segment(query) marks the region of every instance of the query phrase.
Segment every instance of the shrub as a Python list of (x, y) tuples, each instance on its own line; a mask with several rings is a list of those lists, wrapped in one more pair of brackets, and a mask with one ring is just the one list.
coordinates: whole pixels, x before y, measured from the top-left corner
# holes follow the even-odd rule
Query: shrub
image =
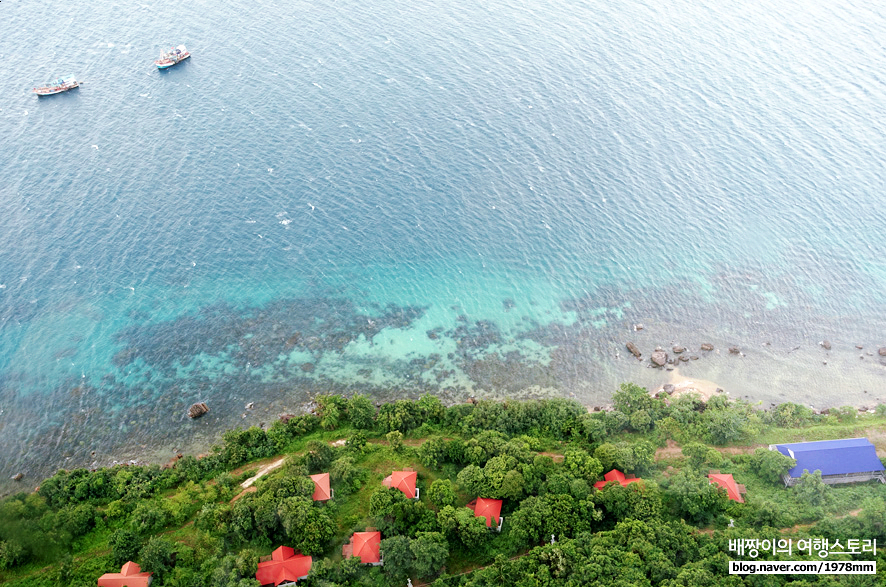
[(109, 537), (109, 546), (111, 549), (111, 556), (115, 566), (121, 566), (128, 561), (134, 561), (142, 547), (142, 542), (136, 534), (126, 529), (118, 529)]
[(375, 424), (376, 410), (375, 406), (371, 400), (365, 395), (357, 394), (348, 400), (346, 410), (348, 418), (354, 427), (361, 430), (367, 430), (372, 428)]
[(447, 479), (436, 479), (431, 485), (428, 491), (428, 497), (431, 503), (438, 508), (442, 508), (446, 506), (454, 505), (456, 497), (451, 482)]
[(787, 472), (796, 465), (796, 460), (788, 456), (782, 454), (776, 450), (770, 450), (763, 447), (758, 447), (750, 459), (751, 468), (762, 478), (773, 483), (778, 483)]
[(401, 452), (403, 448), (403, 434), (398, 430), (394, 430), (387, 433), (386, 437), (392, 449), (396, 452)]
[(142, 567), (154, 573), (154, 576), (162, 581), (165, 576), (171, 572), (175, 564), (175, 545), (167, 539), (162, 537), (152, 537), (140, 551), (139, 556)]

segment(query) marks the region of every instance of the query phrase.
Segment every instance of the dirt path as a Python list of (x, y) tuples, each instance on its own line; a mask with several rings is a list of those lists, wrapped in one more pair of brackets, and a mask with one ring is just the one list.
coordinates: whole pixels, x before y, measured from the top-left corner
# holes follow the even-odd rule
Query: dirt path
[(233, 503), (248, 493), (255, 492), (256, 488), (252, 486), (257, 480), (269, 472), (283, 465), (285, 461), (286, 457), (281, 457), (271, 462), (266, 462), (265, 464), (261, 465), (257, 473), (253, 476), (241, 483), (243, 490), (233, 498), (231, 499), (230, 503)]

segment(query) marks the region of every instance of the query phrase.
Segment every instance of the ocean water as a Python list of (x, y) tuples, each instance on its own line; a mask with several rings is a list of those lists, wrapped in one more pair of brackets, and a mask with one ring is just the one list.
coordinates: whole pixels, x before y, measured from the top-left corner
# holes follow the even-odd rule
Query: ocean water
[[(263, 0), (126, 5), (99, 0), (88, 5), (5, 1), (0, 8), (0, 421), (0, 480), (24, 471), (30, 484), (60, 467), (97, 466), (136, 458), (164, 462), (178, 450), (203, 451), (229, 426), (271, 423), (280, 414), (302, 410), (318, 392), (368, 393), (383, 400), (435, 392), (453, 402), (475, 397), (574, 397), (590, 406), (603, 404), (622, 380), (653, 387), (672, 380), (711, 380), (734, 396), (761, 402), (794, 401), (819, 406), (886, 402), (886, 366), (876, 350), (886, 344), (886, 223), (883, 212), (886, 133), (886, 13), (872, 0), (785, 2), (762, 6), (732, 1), (522, 1), (274, 3)], [(699, 359), (665, 372), (631, 358), (624, 346), (630, 339), (647, 355), (658, 345), (685, 344)], [(37, 83), (70, 73), (85, 83), (75, 91), (39, 100), (29, 92)], [(163, 73), (151, 65), (164, 47), (185, 42), (194, 57)], [(195, 401), (206, 401), (212, 412), (195, 422), (184, 415)]]

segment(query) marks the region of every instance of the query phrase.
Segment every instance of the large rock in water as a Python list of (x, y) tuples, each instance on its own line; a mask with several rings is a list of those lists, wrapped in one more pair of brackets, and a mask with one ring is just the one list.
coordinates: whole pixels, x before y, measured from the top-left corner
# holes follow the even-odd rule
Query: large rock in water
[(703, 351), (712, 351), (714, 350), (714, 346), (712, 344), (708, 343), (705, 343), (701, 344), (700, 349)]
[(881, 356), (886, 356), (886, 347), (882, 347), (878, 349), (878, 355)]
[(200, 402), (201, 403), (196, 403), (191, 406), (188, 411), (188, 416), (193, 419), (198, 418), (210, 411), (206, 403)]
[(819, 343), (821, 347), (825, 349), (826, 350), (831, 350), (832, 346), (829, 340), (824, 340)]
[(651, 355), (650, 358), (651, 362), (658, 367), (662, 367), (666, 364), (668, 360), (668, 356), (666, 352), (660, 349), (656, 349)]
[(632, 353), (632, 355), (639, 359), (640, 357), (641, 359), (642, 354), (637, 347), (633, 342), (627, 342), (626, 345), (627, 349)]

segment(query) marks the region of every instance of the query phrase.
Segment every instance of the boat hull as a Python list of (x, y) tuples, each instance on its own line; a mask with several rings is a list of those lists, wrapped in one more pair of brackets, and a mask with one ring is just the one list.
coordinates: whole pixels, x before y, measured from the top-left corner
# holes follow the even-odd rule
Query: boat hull
[(155, 64), (158, 69), (167, 69), (189, 58), (191, 54), (187, 54), (182, 56), (176, 60), (161, 60), (155, 61)]
[(34, 90), (34, 93), (38, 96), (48, 96), (57, 94), (65, 92), (79, 87), (79, 82), (78, 84), (67, 87), (55, 89), (41, 90), (43, 89)]

